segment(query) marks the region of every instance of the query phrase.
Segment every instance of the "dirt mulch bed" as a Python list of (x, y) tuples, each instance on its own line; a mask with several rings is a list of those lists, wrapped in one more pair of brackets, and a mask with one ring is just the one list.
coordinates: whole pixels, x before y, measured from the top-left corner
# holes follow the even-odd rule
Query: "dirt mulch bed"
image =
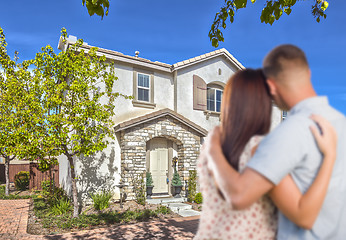
[(202, 204), (198, 204), (194, 202), (192, 203), (188, 202), (184, 202), (187, 204), (192, 205), (192, 209), (196, 211), (202, 211)]
[[(44, 228), (42, 223), (40, 219), (35, 216), (33, 208), (34, 208), (33, 201), (32, 199), (30, 203), (28, 222), (28, 226), (27, 231), (29, 234), (40, 235), (60, 234), (63, 233), (72, 232), (91, 229), (106, 227), (112, 227), (127, 224), (135, 223), (138, 221), (133, 221), (126, 223), (117, 223), (110, 225), (105, 225), (91, 226), (87, 228), (79, 229), (70, 229), (72, 230), (66, 229), (52, 229)], [(109, 208), (103, 211), (105, 212), (116, 211), (121, 213), (127, 210), (135, 211), (136, 209), (141, 210), (147, 209), (154, 210), (160, 205), (152, 204), (146, 204), (145, 206), (138, 204), (134, 201), (127, 201), (123, 204), (123, 208), (121, 208), (119, 203), (115, 203), (111, 204)], [(163, 219), (168, 219), (180, 217), (178, 214), (172, 212), (169, 214), (158, 214), (158, 218), (152, 218), (148, 221)], [(82, 208), (81, 212), (87, 214), (87, 215), (100, 213), (101, 212), (96, 210), (90, 205)]]

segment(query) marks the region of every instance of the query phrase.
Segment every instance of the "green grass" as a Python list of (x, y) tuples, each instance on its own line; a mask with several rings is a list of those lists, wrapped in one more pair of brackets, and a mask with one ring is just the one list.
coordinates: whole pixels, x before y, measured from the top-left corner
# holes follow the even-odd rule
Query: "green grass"
[(7, 197), (5, 194), (5, 186), (0, 186), (0, 199), (5, 200), (22, 199), (27, 199), (32, 198), (37, 195), (26, 195), (22, 196), (15, 194), (9, 194)]

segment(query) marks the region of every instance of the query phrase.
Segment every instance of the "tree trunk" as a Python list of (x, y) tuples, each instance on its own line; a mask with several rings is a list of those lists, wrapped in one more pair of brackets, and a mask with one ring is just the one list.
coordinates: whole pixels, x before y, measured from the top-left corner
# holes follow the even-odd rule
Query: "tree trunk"
[(9, 196), (10, 181), (9, 176), (9, 165), (10, 161), (9, 157), (6, 157), (5, 160), (5, 176), (6, 182), (5, 195), (8, 196)]
[(73, 202), (74, 208), (73, 217), (75, 218), (79, 216), (78, 207), (78, 202), (76, 180), (75, 168), (73, 159), (72, 155), (68, 154), (67, 157), (69, 161), (70, 165), (71, 176), (72, 180), (72, 190)]

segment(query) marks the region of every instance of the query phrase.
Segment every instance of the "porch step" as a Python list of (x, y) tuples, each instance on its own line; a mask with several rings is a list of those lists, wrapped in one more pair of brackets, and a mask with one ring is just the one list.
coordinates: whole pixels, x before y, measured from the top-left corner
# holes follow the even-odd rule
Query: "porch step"
[(198, 211), (192, 210), (193, 209), (189, 210), (183, 210), (178, 213), (179, 215), (183, 217), (198, 216), (200, 215), (200, 212)]
[(159, 195), (155, 196), (152, 196), (152, 199), (159, 199), (163, 198), (163, 199), (167, 198), (171, 198), (171, 196), (169, 195)]
[(158, 204), (175, 203), (182, 203), (186, 201), (186, 198), (178, 198), (170, 197), (168, 198), (158, 198), (146, 199), (146, 202), (150, 204)]
[(172, 197), (168, 198), (164, 198), (150, 199), (146, 199), (146, 202), (150, 204), (161, 204), (168, 207), (169, 208), (174, 212), (178, 214), (183, 217), (195, 216), (200, 215), (200, 212), (198, 211), (192, 210), (192, 205), (183, 203), (188, 199), (184, 198), (177, 198)]
[(163, 203), (165, 204), (161, 204), (168, 207), (174, 212), (179, 214), (180, 211), (187, 210), (191, 210), (192, 208), (192, 206), (188, 204), (180, 203)]
[(193, 210), (192, 209), (192, 205), (188, 204), (180, 203), (165, 203), (167, 204), (162, 204), (168, 207), (174, 212), (178, 214), (183, 217), (195, 216), (200, 215), (200, 212)]

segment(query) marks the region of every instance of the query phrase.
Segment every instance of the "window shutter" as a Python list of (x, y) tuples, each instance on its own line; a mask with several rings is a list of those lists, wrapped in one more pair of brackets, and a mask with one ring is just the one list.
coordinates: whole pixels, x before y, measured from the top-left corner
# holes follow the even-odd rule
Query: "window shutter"
[(200, 77), (196, 75), (193, 75), (193, 109), (196, 110), (206, 110), (207, 108), (207, 85), (204, 80)]

